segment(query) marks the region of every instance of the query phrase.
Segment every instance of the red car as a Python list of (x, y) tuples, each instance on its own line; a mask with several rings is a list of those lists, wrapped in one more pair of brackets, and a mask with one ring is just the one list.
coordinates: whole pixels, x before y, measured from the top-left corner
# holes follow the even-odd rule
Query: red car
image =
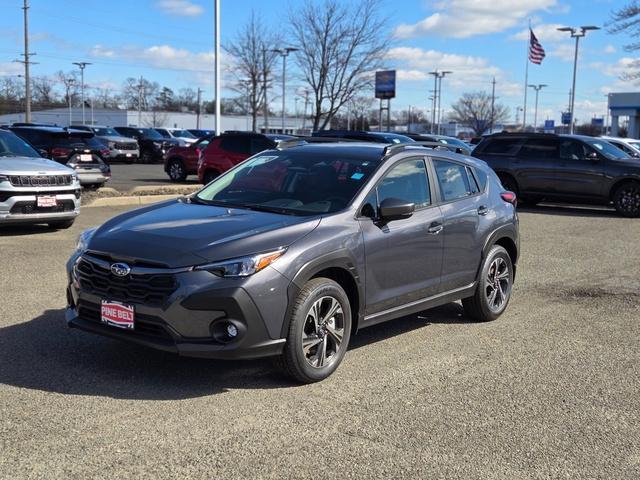
[(198, 173), (198, 162), (201, 154), (211, 141), (213, 136), (202, 138), (188, 146), (175, 146), (168, 150), (165, 156), (164, 165), (164, 169), (172, 181), (184, 181), (188, 175), (194, 175)]
[(212, 138), (207, 146), (201, 153), (198, 165), (197, 171), (200, 182), (206, 184), (239, 163), (253, 155), (264, 150), (275, 148), (280, 141), (294, 139), (295, 137), (284, 135), (261, 134), (248, 132), (226, 132), (220, 136)]

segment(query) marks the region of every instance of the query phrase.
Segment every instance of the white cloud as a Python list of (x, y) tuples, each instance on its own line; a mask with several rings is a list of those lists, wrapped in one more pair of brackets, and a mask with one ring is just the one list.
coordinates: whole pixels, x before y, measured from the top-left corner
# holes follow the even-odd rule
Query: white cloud
[(199, 16), (204, 12), (204, 8), (187, 0), (162, 0), (157, 2), (157, 6), (165, 13), (172, 15), (189, 16)]
[[(565, 32), (561, 32), (556, 29), (565, 26), (562, 24), (541, 24), (532, 26), (535, 35), (543, 46), (545, 42), (560, 42), (565, 40), (570, 36)], [(527, 27), (510, 37), (513, 39), (527, 41), (529, 40), (529, 30)]]
[(90, 54), (96, 57), (102, 57), (112, 59), (123, 59), (129, 61), (141, 62), (157, 68), (194, 71), (194, 72), (213, 71), (213, 65), (215, 56), (213, 51), (205, 52), (195, 52), (185, 49), (177, 48), (167, 45), (160, 45), (144, 48), (129, 46), (116, 49), (112, 48), (106, 48), (101, 45), (96, 45), (90, 50)]
[(24, 65), (16, 62), (0, 62), (0, 76), (16, 76), (24, 73)]
[[(561, 44), (557, 45), (554, 49), (549, 52), (549, 55), (559, 58), (564, 61), (571, 62), (574, 60), (575, 52), (575, 44), (564, 43), (566, 44)], [(579, 51), (579, 58), (582, 56), (582, 52)]]
[(613, 54), (617, 52), (617, 50), (613, 45), (609, 44), (604, 48), (603, 52), (606, 54)]
[(396, 27), (394, 34), (398, 38), (411, 38), (432, 35), (457, 38), (467, 38), (475, 35), (495, 33), (505, 30), (514, 26), (520, 21), (538, 10), (546, 10), (557, 5), (557, 0), (452, 0), (448, 1), (439, 1), (434, 5), (435, 13), (414, 24), (402, 24)]

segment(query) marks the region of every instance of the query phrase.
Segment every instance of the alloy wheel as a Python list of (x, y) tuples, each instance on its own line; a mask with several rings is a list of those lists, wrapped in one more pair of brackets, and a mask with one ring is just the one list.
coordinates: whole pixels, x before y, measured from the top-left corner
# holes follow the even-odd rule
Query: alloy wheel
[(627, 186), (623, 187), (618, 196), (617, 206), (620, 211), (626, 214), (637, 216), (640, 212), (640, 187), (634, 184), (630, 184)]
[(309, 365), (315, 368), (322, 368), (332, 364), (343, 345), (344, 329), (344, 315), (342, 306), (338, 300), (331, 296), (324, 296), (314, 302), (306, 316), (301, 338), (304, 357)]
[(485, 293), (488, 306), (494, 312), (499, 311), (509, 298), (511, 285), (511, 274), (507, 263), (504, 258), (496, 257), (490, 265), (486, 279)]
[(169, 170), (169, 174), (171, 179), (175, 181), (182, 179), (183, 175), (183, 168), (180, 162), (176, 161), (175, 161), (171, 163)]

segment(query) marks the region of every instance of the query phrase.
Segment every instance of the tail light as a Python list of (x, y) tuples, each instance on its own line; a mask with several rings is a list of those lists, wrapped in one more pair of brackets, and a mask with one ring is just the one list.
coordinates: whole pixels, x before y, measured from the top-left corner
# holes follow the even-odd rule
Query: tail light
[(500, 194), (500, 195), (502, 199), (506, 202), (511, 204), (515, 206), (517, 206), (517, 198), (515, 193), (510, 191), (505, 191)]
[(200, 148), (196, 148), (195, 150), (195, 154), (199, 157), (201, 152)]
[(108, 149), (102, 149), (101, 148), (100, 153), (103, 157), (109, 156), (110, 152), (110, 150)]
[(52, 148), (51, 153), (52, 158), (65, 158), (69, 156), (73, 150), (66, 148), (59, 147), (56, 147)]

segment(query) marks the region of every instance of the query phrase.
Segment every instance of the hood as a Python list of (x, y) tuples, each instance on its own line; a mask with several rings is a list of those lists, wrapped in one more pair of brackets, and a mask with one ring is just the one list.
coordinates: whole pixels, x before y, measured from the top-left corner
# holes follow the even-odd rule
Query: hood
[(104, 140), (113, 142), (124, 143), (136, 143), (136, 141), (135, 140), (128, 137), (118, 136), (97, 136), (95, 137)]
[(281, 246), (287, 246), (311, 232), (319, 223), (319, 217), (302, 217), (186, 203), (182, 200), (172, 200), (127, 212), (108, 221), (95, 232), (88, 245), (89, 250), (107, 254), (124, 261), (135, 260), (165, 265), (170, 268), (189, 266), (238, 257), (275, 249)]
[(42, 158), (24, 157), (0, 157), (0, 173), (5, 174), (46, 175), (44, 174), (67, 175), (73, 174), (74, 170), (55, 161)]

